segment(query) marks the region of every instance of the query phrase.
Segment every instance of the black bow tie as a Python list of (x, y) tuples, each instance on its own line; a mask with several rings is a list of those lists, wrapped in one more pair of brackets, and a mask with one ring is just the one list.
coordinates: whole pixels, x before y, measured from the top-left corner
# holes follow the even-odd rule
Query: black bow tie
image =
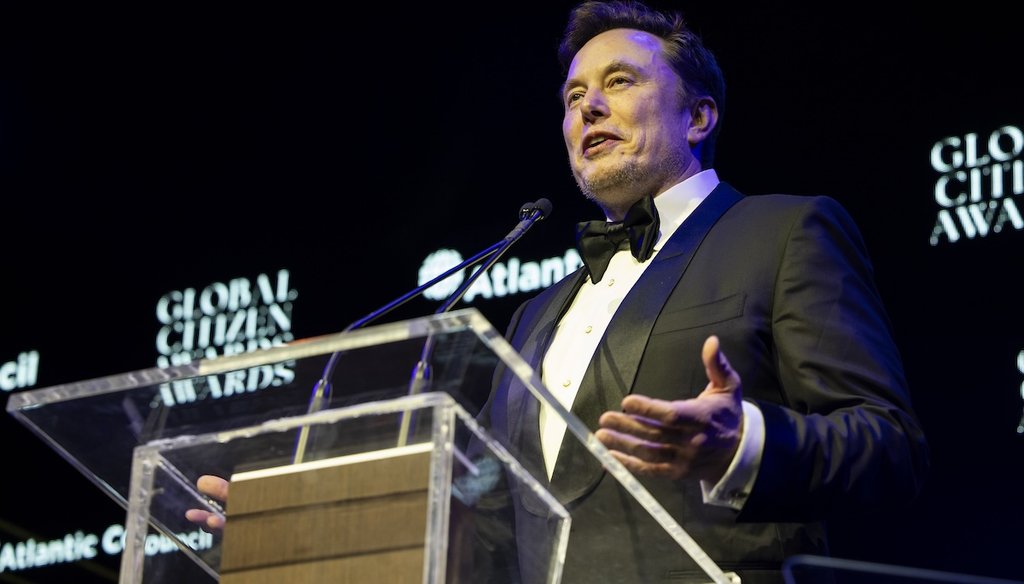
[(652, 197), (647, 196), (635, 203), (621, 222), (610, 222), (598, 220), (578, 223), (576, 235), (577, 246), (593, 283), (600, 282), (612, 257), (624, 241), (628, 238), (632, 255), (640, 262), (644, 262), (651, 256), (659, 231), (659, 218)]

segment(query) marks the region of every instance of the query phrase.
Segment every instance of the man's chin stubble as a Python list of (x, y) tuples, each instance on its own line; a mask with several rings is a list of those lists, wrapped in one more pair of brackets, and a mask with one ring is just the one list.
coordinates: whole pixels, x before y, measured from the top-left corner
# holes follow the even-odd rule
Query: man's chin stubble
[(642, 174), (638, 166), (634, 164), (628, 164), (587, 179), (578, 176), (575, 177), (577, 184), (583, 194), (587, 199), (600, 205), (607, 203), (621, 202), (635, 198), (637, 190), (641, 188), (641, 180)]

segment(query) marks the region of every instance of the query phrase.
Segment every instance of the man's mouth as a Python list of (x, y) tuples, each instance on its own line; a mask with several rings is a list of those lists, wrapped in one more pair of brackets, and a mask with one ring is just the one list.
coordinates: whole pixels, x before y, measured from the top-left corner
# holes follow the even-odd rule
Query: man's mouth
[(598, 135), (586, 140), (583, 147), (583, 156), (590, 156), (608, 149), (612, 147), (615, 142), (615, 138), (613, 136), (603, 135)]

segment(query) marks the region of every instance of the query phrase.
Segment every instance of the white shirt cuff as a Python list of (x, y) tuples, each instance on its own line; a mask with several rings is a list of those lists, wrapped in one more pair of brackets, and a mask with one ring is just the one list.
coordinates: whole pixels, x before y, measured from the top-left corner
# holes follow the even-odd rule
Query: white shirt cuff
[(728, 507), (739, 512), (749, 497), (755, 481), (762, 457), (765, 438), (765, 431), (763, 415), (758, 407), (753, 402), (742, 401), (745, 420), (739, 446), (735, 455), (723, 477), (714, 486), (709, 486), (708, 481), (700, 481), (704, 503), (712, 505)]

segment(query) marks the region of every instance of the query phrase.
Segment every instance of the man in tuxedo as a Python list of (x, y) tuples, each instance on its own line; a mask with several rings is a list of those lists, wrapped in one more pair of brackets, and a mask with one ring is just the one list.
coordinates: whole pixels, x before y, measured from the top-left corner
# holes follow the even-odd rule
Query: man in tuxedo
[[(558, 53), (565, 69), (563, 133), (571, 169), (583, 194), (602, 209), (607, 220), (580, 224), (578, 239), (585, 266), (518, 307), (507, 330), (507, 340), (541, 374), (545, 385), (649, 491), (724, 571), (737, 573), (746, 583), (781, 582), (781, 563), (793, 554), (827, 554), (824, 521), (838, 512), (880, 511), (910, 503), (921, 487), (928, 460), (926, 442), (912, 409), (901, 361), (861, 235), (848, 213), (831, 197), (775, 195), (744, 196), (719, 178), (712, 165), (726, 87), (715, 58), (678, 14), (659, 13), (635, 2), (585, 2), (573, 10)], [(709, 582), (705, 572), (664, 534), (662, 528), (622, 496), (622, 489), (549, 408), (533, 399), (514, 375), (500, 375), (481, 416), (492, 434), (522, 452), (523, 462), (572, 514), (563, 582)], [(520, 560), (502, 575), (526, 582), (542, 581), (547, 566), (533, 560), (532, 546), (545, 546), (550, 517), (532, 492), (519, 492), (510, 497), (510, 522)]]

